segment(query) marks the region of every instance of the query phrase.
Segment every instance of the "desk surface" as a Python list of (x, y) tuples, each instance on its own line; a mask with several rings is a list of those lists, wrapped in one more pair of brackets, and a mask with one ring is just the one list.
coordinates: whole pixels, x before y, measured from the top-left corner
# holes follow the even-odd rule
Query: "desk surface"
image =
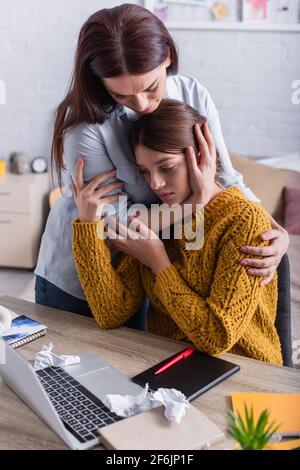
[[(49, 326), (47, 335), (19, 348), (28, 360), (32, 360), (43, 344), (53, 342), (56, 354), (77, 354), (84, 351), (95, 351), (121, 372), (131, 377), (180, 350), (186, 345), (181, 342), (172, 340), (127, 328), (121, 328), (113, 330), (101, 330), (92, 318), (86, 318), (79, 315), (38, 305), (6, 296), (0, 298), (0, 304), (8, 307), (20, 314), (26, 314)], [(240, 371), (193, 401), (193, 405), (199, 409), (224, 431), (226, 430), (226, 422), (227, 412), (231, 407), (230, 393), (234, 391), (261, 392), (277, 392), (300, 393), (300, 374), (299, 370), (276, 366), (231, 354), (224, 354), (223, 358), (241, 365)], [(66, 449), (64, 442), (46, 425), (14, 394), (10, 391), (0, 379), (0, 449)], [(216, 446), (221, 449), (232, 448), (232, 440), (227, 439)]]

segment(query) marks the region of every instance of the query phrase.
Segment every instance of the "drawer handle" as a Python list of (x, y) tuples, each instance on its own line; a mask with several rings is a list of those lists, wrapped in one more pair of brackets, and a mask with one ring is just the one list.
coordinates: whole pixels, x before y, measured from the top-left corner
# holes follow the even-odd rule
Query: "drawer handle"
[(11, 192), (0, 192), (0, 196), (7, 196), (11, 195)]
[(10, 220), (0, 220), (0, 224), (10, 224), (13, 222)]

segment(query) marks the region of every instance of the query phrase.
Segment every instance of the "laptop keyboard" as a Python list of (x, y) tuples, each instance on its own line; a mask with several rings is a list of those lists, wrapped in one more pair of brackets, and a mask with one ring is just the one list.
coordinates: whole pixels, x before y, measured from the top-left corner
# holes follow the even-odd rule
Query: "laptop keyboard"
[(60, 367), (47, 367), (47, 368), (36, 371), (41, 383), (63, 423), (66, 428), (82, 443), (87, 442), (99, 436), (97, 429), (123, 419), (112, 412), (96, 397), (77, 381)]

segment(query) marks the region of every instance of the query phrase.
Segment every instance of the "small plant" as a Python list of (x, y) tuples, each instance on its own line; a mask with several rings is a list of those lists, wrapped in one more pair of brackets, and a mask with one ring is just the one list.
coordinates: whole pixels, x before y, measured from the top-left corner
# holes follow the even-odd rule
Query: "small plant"
[(262, 450), (274, 433), (278, 430), (279, 426), (276, 426), (274, 422), (270, 424), (268, 423), (270, 415), (268, 410), (264, 410), (260, 415), (256, 423), (254, 423), (253, 406), (251, 407), (251, 411), (249, 412), (245, 402), (245, 417), (244, 421), (239, 413), (235, 414), (229, 410), (228, 427), (227, 431), (239, 444), (240, 448), (244, 450)]

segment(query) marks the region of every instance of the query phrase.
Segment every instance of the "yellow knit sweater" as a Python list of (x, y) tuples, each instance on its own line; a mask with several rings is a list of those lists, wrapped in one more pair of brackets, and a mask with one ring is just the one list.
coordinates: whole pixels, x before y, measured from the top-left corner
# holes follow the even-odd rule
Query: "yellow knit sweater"
[(241, 245), (263, 245), (259, 238), (260, 234), (270, 228), (269, 219), (260, 205), (249, 201), (237, 188), (233, 187), (224, 191), (205, 207), (204, 244), (200, 250), (187, 251), (185, 247), (186, 240), (164, 240), (165, 247), (171, 261), (172, 265), (160, 271), (156, 277), (149, 268), (142, 265), (132, 256), (123, 255), (117, 268), (112, 268), (110, 251), (104, 240), (97, 238), (97, 223), (73, 222), (73, 253), (80, 281), (93, 315), (101, 328), (115, 328), (124, 324), (142, 304), (146, 294), (150, 300), (147, 323), (149, 332), (180, 340), (190, 341), (200, 350), (213, 355), (230, 352), (277, 364), (282, 364), (282, 359), (279, 339), (274, 325), (277, 301), (277, 280), (276, 275), (269, 285), (260, 287), (261, 278), (248, 275), (245, 268), (237, 262), (245, 256), (238, 250)]

